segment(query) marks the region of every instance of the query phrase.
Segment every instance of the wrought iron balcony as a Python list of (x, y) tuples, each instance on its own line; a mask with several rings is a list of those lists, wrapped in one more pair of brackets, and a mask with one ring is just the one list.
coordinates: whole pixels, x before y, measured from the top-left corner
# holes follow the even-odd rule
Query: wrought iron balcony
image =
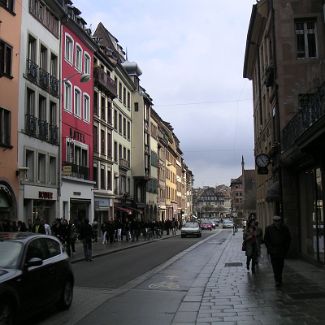
[(113, 98), (117, 98), (117, 87), (115, 81), (100, 67), (95, 67), (94, 70), (94, 80), (97, 86)]
[(47, 141), (48, 139), (48, 129), (49, 125), (46, 121), (42, 120), (38, 120), (38, 134), (39, 139), (44, 140), (42, 141)]
[(36, 63), (29, 59), (27, 59), (26, 62), (26, 70), (25, 77), (32, 82), (38, 86), (45, 90), (50, 94), (56, 97), (59, 97), (59, 81), (57, 78), (38, 66)]
[(58, 128), (57, 126), (49, 125), (49, 141), (51, 144), (58, 145)]
[(37, 133), (37, 119), (36, 117), (32, 115), (26, 114), (25, 117), (25, 133), (33, 137), (36, 137)]
[(121, 158), (119, 160), (119, 166), (121, 169), (128, 170), (130, 169), (130, 164), (128, 160)]
[(58, 145), (58, 128), (57, 126), (49, 125), (48, 121), (41, 120), (34, 116), (26, 113), (25, 118), (25, 133), (30, 136), (50, 143), (54, 145)]
[(62, 169), (63, 176), (67, 176), (74, 177), (87, 180), (89, 179), (89, 168), (85, 166), (83, 166), (70, 162), (65, 161), (62, 164), (63, 171)]
[(300, 104), (301, 108), (298, 112), (288, 123), (282, 131), (282, 149), (287, 150), (308, 130), (312, 130), (319, 121), (325, 117), (325, 84), (323, 84), (316, 93), (306, 95), (301, 97)]

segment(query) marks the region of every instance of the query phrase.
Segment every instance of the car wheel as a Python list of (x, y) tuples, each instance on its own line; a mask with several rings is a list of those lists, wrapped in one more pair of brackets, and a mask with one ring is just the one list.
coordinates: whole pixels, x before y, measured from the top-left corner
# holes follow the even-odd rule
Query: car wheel
[(73, 297), (73, 284), (71, 280), (66, 280), (63, 286), (60, 298), (58, 302), (58, 307), (62, 310), (67, 310), (71, 306)]
[(9, 301), (4, 300), (0, 300), (0, 324), (3, 325), (13, 325), (14, 323), (14, 308), (13, 304)]
[(184, 238), (185, 236), (186, 235), (181, 235), (181, 238)]

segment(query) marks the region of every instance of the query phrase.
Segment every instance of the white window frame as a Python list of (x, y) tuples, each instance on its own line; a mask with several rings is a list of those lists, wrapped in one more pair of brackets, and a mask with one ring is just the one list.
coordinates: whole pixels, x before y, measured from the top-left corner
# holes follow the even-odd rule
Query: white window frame
[[(71, 35), (70, 35), (66, 33), (65, 36), (65, 51), (64, 56), (66, 61), (67, 61), (71, 64), (73, 64), (74, 50), (74, 41)], [(71, 45), (67, 46), (67, 41), (68, 39), (71, 43)], [(67, 50), (70, 49), (69, 51)]]
[[(83, 51), (81, 46), (77, 43), (76, 42), (75, 53), (75, 66), (77, 70), (81, 72), (82, 70), (82, 65)], [(77, 55), (80, 54), (79, 56)]]
[[(84, 121), (89, 122), (90, 122), (90, 96), (86, 93), (84, 93), (83, 96), (83, 117)], [(87, 102), (88, 100), (88, 105), (86, 104)]]
[(90, 76), (91, 66), (91, 58), (88, 52), (85, 51), (84, 54), (84, 72), (85, 74), (89, 74)]
[[(72, 85), (69, 81), (65, 81), (64, 84), (64, 110), (68, 112), (72, 113)], [(69, 96), (67, 91), (69, 87), (69, 94), (70, 92)]]
[[(74, 115), (79, 118), (81, 118), (82, 108), (82, 92), (80, 88), (75, 86), (74, 89)], [(76, 95), (78, 92), (79, 94), (79, 106), (77, 105), (78, 103)]]

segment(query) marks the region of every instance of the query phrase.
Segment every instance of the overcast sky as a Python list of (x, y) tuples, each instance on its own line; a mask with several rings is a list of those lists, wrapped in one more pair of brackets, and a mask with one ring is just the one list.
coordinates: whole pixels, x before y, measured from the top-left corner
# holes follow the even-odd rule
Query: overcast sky
[(74, 0), (74, 4), (82, 11), (81, 15), (87, 22), (93, 32), (100, 21), (118, 39), (120, 44), (128, 52), (128, 60), (137, 62), (142, 71), (141, 83), (153, 100), (154, 108), (161, 118), (172, 125), (179, 140), (186, 164), (192, 170), (195, 179), (194, 187), (213, 186), (223, 184), (230, 186), (230, 179), (241, 176), (241, 156), (245, 158), (245, 169), (254, 169), (253, 142), (253, 126), (252, 87), (251, 82), (242, 78), (246, 39), (252, 6), (257, 0), (239, 0), (231, 1), (209, 0), (122, 0)]

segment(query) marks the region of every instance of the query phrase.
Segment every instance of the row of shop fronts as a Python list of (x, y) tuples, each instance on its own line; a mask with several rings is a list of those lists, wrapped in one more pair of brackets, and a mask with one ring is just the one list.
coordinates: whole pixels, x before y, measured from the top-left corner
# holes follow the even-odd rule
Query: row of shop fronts
[[(58, 190), (53, 188), (48, 188), (26, 185), (23, 186), (23, 198), (19, 202), (9, 184), (0, 181), (0, 221), (3, 222), (9, 220), (10, 222), (21, 220), (26, 223), (33, 222), (38, 218), (43, 219), (48, 223), (53, 223), (57, 217), (73, 221), (80, 224), (85, 218), (89, 219), (91, 223), (95, 221), (99, 224), (109, 220), (132, 218), (143, 221), (164, 221), (168, 219), (180, 219), (181, 215), (178, 210), (176, 205), (157, 207), (159, 206), (153, 203), (148, 205), (136, 203), (130, 198), (102, 197), (96, 196), (92, 199), (89, 199), (88, 191), (92, 191), (88, 186), (82, 187), (76, 187), (74, 183), (64, 185), (66, 189), (58, 200)], [(23, 211), (19, 216), (17, 211)], [(21, 202), (21, 207), (18, 206)]]

